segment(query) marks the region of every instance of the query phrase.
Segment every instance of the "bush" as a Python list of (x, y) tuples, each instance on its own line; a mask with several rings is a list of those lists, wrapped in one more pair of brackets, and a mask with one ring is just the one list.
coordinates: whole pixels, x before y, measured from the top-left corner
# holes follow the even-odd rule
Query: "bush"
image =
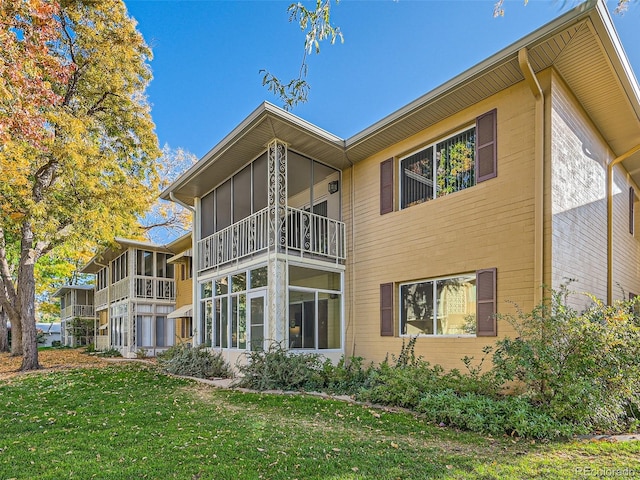
[(53, 341), (51, 346), (56, 348), (60, 348), (62, 346), (61, 341), (57, 340)]
[(490, 396), (497, 396), (499, 388), (490, 374), (481, 374), (479, 367), (472, 369), (471, 364), (472, 358), (464, 358), (469, 374), (463, 374), (457, 369), (447, 372), (439, 365), (432, 366), (420, 357), (416, 357), (414, 350), (417, 337), (413, 337), (405, 346), (404, 342), (399, 356), (392, 355), (392, 362), (387, 358), (375, 369), (370, 371), (366, 388), (362, 389), (358, 395), (358, 399), (376, 403), (414, 409), (418, 407), (425, 392), (439, 392), (447, 390), (460, 394), (472, 393)]
[(347, 359), (343, 356), (335, 366), (329, 358), (324, 362), (320, 373), (322, 381), (318, 387), (330, 393), (347, 394), (355, 394), (369, 385), (371, 376), (375, 370), (372, 362), (367, 367), (363, 367), (363, 357), (351, 357)]
[(201, 378), (228, 378), (232, 377), (232, 372), (230, 367), (219, 352), (212, 352), (204, 346), (192, 347), (185, 344), (179, 344), (170, 348), (157, 356), (159, 366), (166, 371), (173, 374), (191, 376)]
[(531, 313), (518, 312), (517, 316), (503, 317), (513, 325), (519, 336), (515, 339), (506, 338), (498, 341), (493, 359), (495, 376), (500, 382), (516, 380), (522, 383), (525, 396), (553, 418), (597, 430), (626, 430), (635, 421), (640, 402), (640, 321), (635, 313), (636, 302), (617, 302), (610, 307), (592, 297), (593, 303), (585, 312), (579, 313), (566, 305), (567, 288), (552, 292), (552, 296), (534, 308)]
[(98, 354), (98, 356), (103, 357), (122, 357), (122, 355), (119, 350), (118, 350), (114, 348), (110, 348), (110, 349), (102, 351)]
[(577, 433), (588, 433), (584, 427), (556, 420), (547, 413), (539, 409), (524, 398), (512, 397), (494, 398), (469, 392), (461, 396), (449, 388), (435, 392), (425, 392), (415, 410), (423, 414), (429, 420), (452, 427), (468, 430), (483, 434), (500, 435), (505, 434), (533, 438), (550, 439), (570, 436)]
[(274, 343), (266, 350), (251, 351), (246, 353), (248, 362), (243, 365), (239, 365), (238, 369), (242, 376), (238, 386), (259, 390), (315, 390), (324, 386), (322, 373), (323, 367), (320, 355), (309, 353), (294, 353), (284, 349), (281, 345)]

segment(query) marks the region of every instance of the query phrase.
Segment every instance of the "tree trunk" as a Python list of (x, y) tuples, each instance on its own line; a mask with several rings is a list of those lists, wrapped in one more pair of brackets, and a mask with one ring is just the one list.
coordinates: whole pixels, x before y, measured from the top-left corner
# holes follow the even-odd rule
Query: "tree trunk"
[(21, 320), (18, 316), (17, 318), (10, 318), (11, 324), (11, 356), (23, 356), (22, 331), (22, 324)]
[(8, 336), (7, 317), (4, 310), (0, 309), (0, 352), (9, 352)]
[(21, 255), (18, 273), (18, 294), (20, 309), (20, 315), (22, 323), (22, 336), (23, 356), (21, 370), (33, 370), (41, 368), (39, 364), (38, 357), (35, 315), (35, 278), (34, 271), (36, 256), (36, 252), (33, 247), (34, 241), (30, 223), (27, 221), (23, 224), (22, 231)]

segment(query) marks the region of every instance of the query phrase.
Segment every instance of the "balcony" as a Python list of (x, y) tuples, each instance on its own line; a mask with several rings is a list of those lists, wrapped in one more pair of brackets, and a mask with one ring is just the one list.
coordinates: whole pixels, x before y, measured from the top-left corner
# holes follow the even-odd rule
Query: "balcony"
[(163, 278), (135, 277), (135, 297), (138, 298), (175, 301), (175, 284), (174, 280)]
[(171, 279), (156, 277), (135, 276), (133, 277), (127, 277), (111, 285), (109, 289), (105, 288), (95, 293), (95, 302), (96, 308), (104, 307), (111, 303), (128, 298), (132, 295), (131, 285), (133, 281), (133, 297), (140, 299), (175, 301), (175, 281)]
[(61, 319), (81, 317), (91, 318), (94, 317), (94, 305), (71, 305), (66, 307), (61, 310)]
[[(327, 217), (287, 206), (287, 215), (278, 228), (277, 238), (278, 251), (303, 257), (308, 257), (325, 260), (335, 263), (342, 263), (346, 257), (346, 236), (344, 223)], [(264, 209), (198, 242), (198, 271), (217, 267), (267, 251), (270, 246), (270, 237), (269, 208)]]

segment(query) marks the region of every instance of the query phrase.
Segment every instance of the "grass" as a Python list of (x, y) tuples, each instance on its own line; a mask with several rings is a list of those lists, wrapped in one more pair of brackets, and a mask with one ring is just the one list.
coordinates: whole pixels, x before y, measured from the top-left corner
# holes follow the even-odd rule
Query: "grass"
[(408, 413), (392, 413), (337, 401), (299, 395), (273, 395), (221, 390), (187, 380), (161, 374), (153, 365), (117, 364), (105, 367), (23, 375), (0, 381), (0, 479), (33, 479), (91, 478), (104, 479), (174, 478), (185, 479), (421, 479), (586, 478), (600, 472), (599, 478), (625, 471), (628, 477), (640, 477), (640, 443), (572, 442), (539, 444), (507, 438), (490, 438), (438, 427)]

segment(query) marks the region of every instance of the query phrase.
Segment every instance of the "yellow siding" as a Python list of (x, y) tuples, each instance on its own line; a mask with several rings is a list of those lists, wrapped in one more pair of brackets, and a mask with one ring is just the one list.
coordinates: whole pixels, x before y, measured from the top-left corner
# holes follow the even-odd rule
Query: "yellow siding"
[[(176, 276), (176, 309), (185, 305), (192, 304), (193, 282), (193, 278), (189, 278), (184, 280), (181, 279)], [(175, 266), (178, 267), (180, 266), (178, 265)], [(180, 270), (179, 268), (176, 270)]]
[[(534, 101), (529, 89), (522, 83), (511, 88), (357, 164), (343, 173), (343, 216), (349, 232), (346, 284), (346, 354), (364, 356), (367, 360), (380, 361), (389, 353), (398, 353), (404, 339), (398, 336), (398, 288), (395, 289), (394, 313), (396, 337), (380, 337), (379, 284), (390, 282), (397, 283), (470, 272), (485, 268), (497, 267), (497, 295), (499, 312), (514, 312), (513, 302), (526, 309), (531, 309), (533, 300), (534, 207), (533, 197), (534, 149)], [(473, 123), (476, 117), (497, 107), (498, 157), (498, 176), (468, 189), (398, 211), (398, 158)], [(493, 342), (495, 338), (443, 337), (420, 337), (416, 345), (416, 353), (432, 363), (440, 364), (447, 368), (462, 368), (461, 358), (468, 354), (481, 358), (481, 347)], [(394, 177), (396, 211), (380, 216), (379, 211), (380, 162), (392, 157), (395, 162)], [(498, 336), (513, 333), (508, 322), (498, 321)], [(350, 244), (355, 231), (355, 245)]]
[[(178, 262), (175, 266), (176, 300), (175, 308), (177, 309), (183, 306), (193, 304), (193, 278), (189, 277), (189, 278), (182, 279), (182, 266), (185, 262)], [(175, 342), (180, 343), (192, 341), (192, 337), (187, 335), (182, 336), (183, 324), (190, 321), (186, 319), (179, 318), (175, 320)], [(185, 331), (189, 331), (187, 325), (184, 326)]]

